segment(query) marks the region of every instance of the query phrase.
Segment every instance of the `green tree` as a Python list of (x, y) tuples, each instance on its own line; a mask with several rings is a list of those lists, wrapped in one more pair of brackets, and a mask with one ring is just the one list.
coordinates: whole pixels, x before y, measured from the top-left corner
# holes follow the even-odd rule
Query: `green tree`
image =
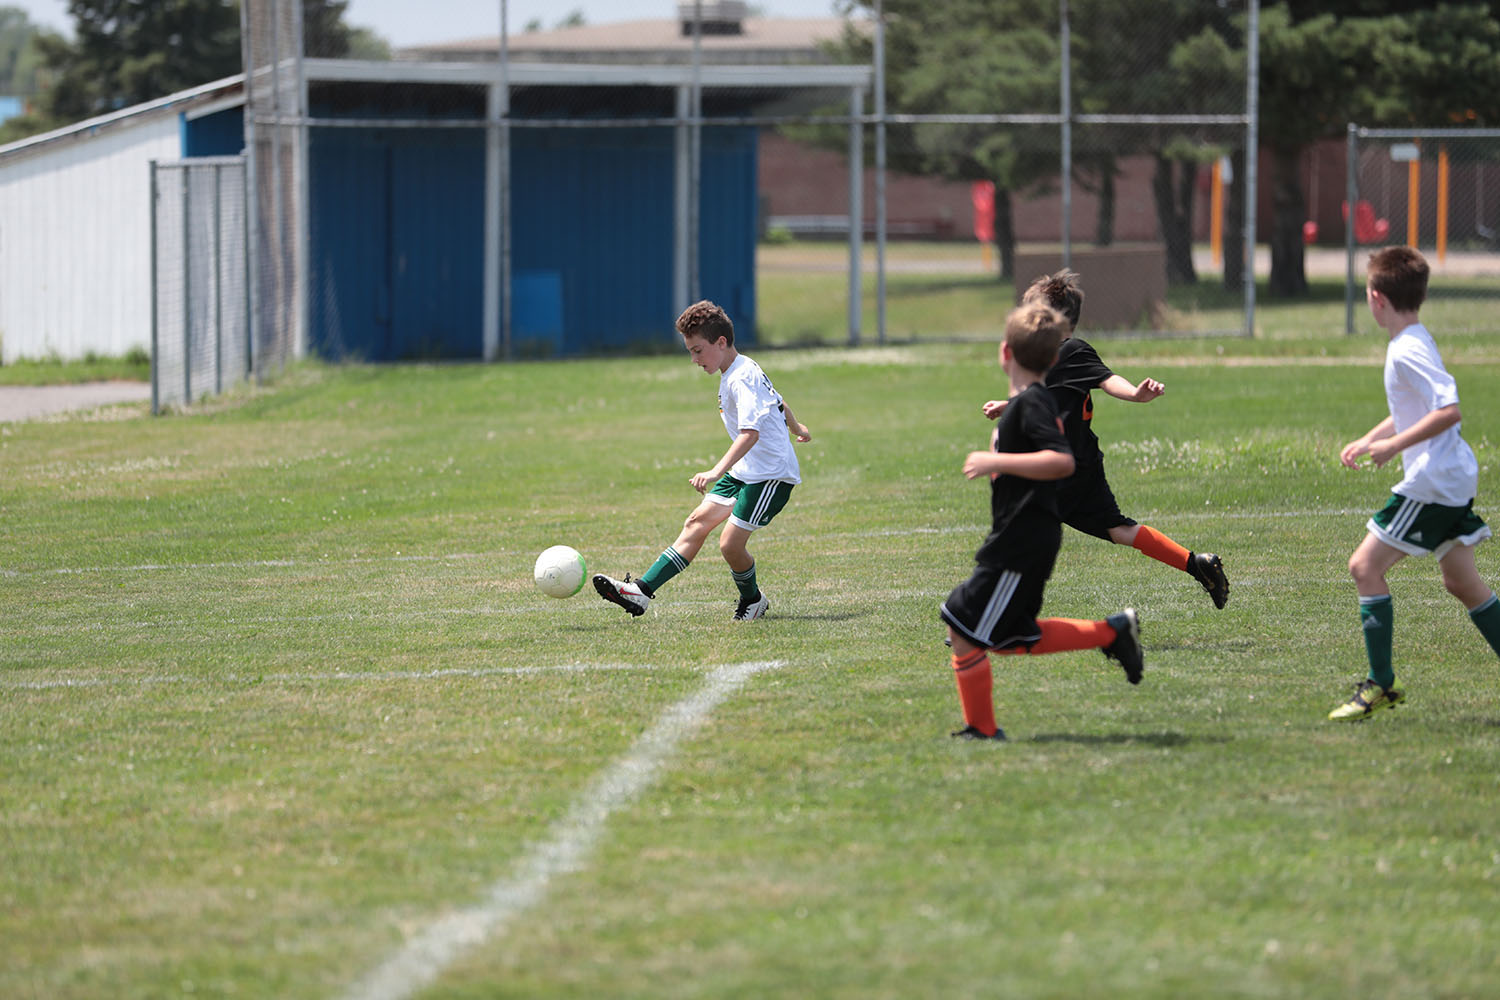
[(1307, 212), (1298, 172), (1305, 147), (1321, 138), (1342, 136), (1350, 121), (1376, 126), (1446, 127), (1500, 122), (1500, 4), (1434, 5), (1405, 1), (1349, 0), (1324, 4), (1300, 0), (1263, 9), (1261, 23), (1261, 136), (1271, 156), (1272, 225), (1269, 240), (1272, 262), (1269, 290), (1275, 296), (1298, 296), (1307, 290), (1301, 226)]
[(226, 0), (157, 0), (151, 3), (121, 3), (116, 0), (70, 0), (69, 11), (75, 25), (72, 41), (55, 35), (43, 38), (40, 43), (44, 63), (57, 74), (43, 101), (46, 115), (58, 123), (75, 121), (162, 96), (235, 73), (240, 69), (238, 8)]
[[(936, 4), (921, 0), (891, 0), (885, 3), (887, 112), (911, 114), (966, 114), (1029, 113), (1058, 109), (1058, 49), (1055, 0), (1008, 0), (1003, 4), (978, 0), (952, 0)], [(1055, 175), (1057, 160), (1056, 138), (1028, 127), (950, 124), (889, 127), (889, 165), (894, 169), (964, 181), (995, 182), (995, 240), (1001, 278), (1013, 276), (1016, 239), (1012, 213), (1013, 194), (1035, 187)], [(852, 61), (869, 61), (874, 55), (868, 33), (848, 30), (837, 54)], [(848, 6), (873, 9), (873, 2), (866, 1)]]
[(40, 31), (37, 25), (33, 24), (23, 9), (9, 6), (0, 6), (0, 95), (30, 97), (38, 92), (39, 55), (35, 46), (35, 40)]

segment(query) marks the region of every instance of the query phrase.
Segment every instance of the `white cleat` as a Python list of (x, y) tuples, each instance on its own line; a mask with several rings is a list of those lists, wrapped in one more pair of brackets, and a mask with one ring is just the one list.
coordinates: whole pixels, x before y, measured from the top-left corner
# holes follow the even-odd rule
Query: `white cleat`
[(733, 617), (733, 621), (748, 621), (763, 617), (769, 609), (769, 601), (762, 591), (755, 600), (741, 600)]
[(602, 574), (597, 574), (592, 577), (593, 585), (602, 598), (625, 609), (630, 615), (638, 617), (644, 614), (649, 605), (651, 599), (642, 591), (637, 582), (631, 581), (628, 574), (623, 582)]

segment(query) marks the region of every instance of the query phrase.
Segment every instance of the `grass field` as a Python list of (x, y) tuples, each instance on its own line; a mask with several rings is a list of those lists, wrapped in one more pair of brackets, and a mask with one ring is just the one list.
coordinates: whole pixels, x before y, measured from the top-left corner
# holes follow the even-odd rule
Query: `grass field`
[[(958, 474), (963, 455), (986, 440), (979, 403), (1004, 391), (991, 343), (763, 353), (759, 358), (815, 437), (800, 450), (806, 484), (753, 547), (773, 610), (765, 621), (732, 626), (733, 586), (713, 546), (636, 621), (587, 592), (564, 602), (539, 595), (528, 576), (537, 551), (566, 541), (613, 575), (645, 570), (697, 499), (686, 482), (726, 448), (709, 378), (682, 357), (507, 365), (296, 368), (278, 383), (175, 417), (0, 424), (0, 997), (240, 997), (1486, 997), (1500, 993), (1493, 918), (1500, 879), (1500, 664), (1427, 565), (1411, 561), (1393, 574), (1398, 668), (1410, 701), (1367, 725), (1337, 727), (1323, 718), (1365, 669), (1355, 597), (1344, 563), (1396, 472), (1341, 469), (1336, 449), (1384, 415), (1375, 335), (1324, 358), (1277, 359), (1260, 342), (1128, 342), (1103, 348), (1125, 375), (1161, 377), (1168, 395), (1147, 406), (1097, 403), (1113, 483), (1127, 513), (1225, 561), (1234, 589), (1222, 612), (1187, 578), (1133, 552), (1066, 534), (1046, 611), (1079, 618), (1139, 607), (1148, 668), (1138, 689), (1096, 653), (996, 660), (997, 713), (1012, 742), (982, 746), (949, 739), (960, 717), (936, 606), (962, 577), (987, 526), (987, 488)], [(1480, 512), (1500, 518), (1500, 343), (1463, 335), (1441, 340), (1466, 402), (1465, 434), (1481, 458)], [(1500, 580), (1500, 549), (1484, 545), (1480, 571)]]

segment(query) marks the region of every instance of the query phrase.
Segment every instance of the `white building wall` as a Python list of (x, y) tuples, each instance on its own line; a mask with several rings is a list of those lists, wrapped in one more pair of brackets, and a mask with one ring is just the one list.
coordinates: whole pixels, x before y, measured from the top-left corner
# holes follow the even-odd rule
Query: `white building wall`
[(120, 123), (98, 133), (48, 145), (0, 164), (0, 363), (42, 358), (79, 359), (90, 353), (119, 357), (135, 347), (151, 349), (150, 161), (181, 159), (181, 116), (167, 111)]

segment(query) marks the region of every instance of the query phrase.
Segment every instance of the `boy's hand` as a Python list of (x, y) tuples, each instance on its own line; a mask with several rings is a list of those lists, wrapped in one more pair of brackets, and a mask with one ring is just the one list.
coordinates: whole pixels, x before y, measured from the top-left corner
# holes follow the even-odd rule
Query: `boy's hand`
[(1134, 393), (1136, 402), (1148, 402), (1162, 395), (1165, 391), (1165, 384), (1152, 378), (1146, 378), (1135, 387)]
[(1376, 468), (1382, 467), (1400, 452), (1400, 449), (1392, 445), (1393, 438), (1384, 438), (1371, 443), (1366, 450)]
[(701, 494), (705, 493), (717, 480), (719, 477), (714, 475), (711, 469), (697, 474), (691, 477), (690, 482), (694, 489)]
[(995, 453), (986, 451), (974, 451), (967, 454), (963, 467), (963, 473), (967, 479), (975, 479), (981, 476), (989, 476), (994, 474)]
[(796, 427), (791, 428), (794, 439), (799, 443), (805, 443), (811, 440), (811, 432), (805, 425), (798, 423)]
[(984, 416), (989, 419), (997, 419), (1004, 411), (1010, 400), (990, 400), (985, 402), (982, 406), (982, 411)]
[(1341, 463), (1348, 468), (1357, 468), (1359, 458), (1369, 452), (1370, 446), (1366, 439), (1362, 437), (1348, 443), (1341, 449), (1340, 456)]

